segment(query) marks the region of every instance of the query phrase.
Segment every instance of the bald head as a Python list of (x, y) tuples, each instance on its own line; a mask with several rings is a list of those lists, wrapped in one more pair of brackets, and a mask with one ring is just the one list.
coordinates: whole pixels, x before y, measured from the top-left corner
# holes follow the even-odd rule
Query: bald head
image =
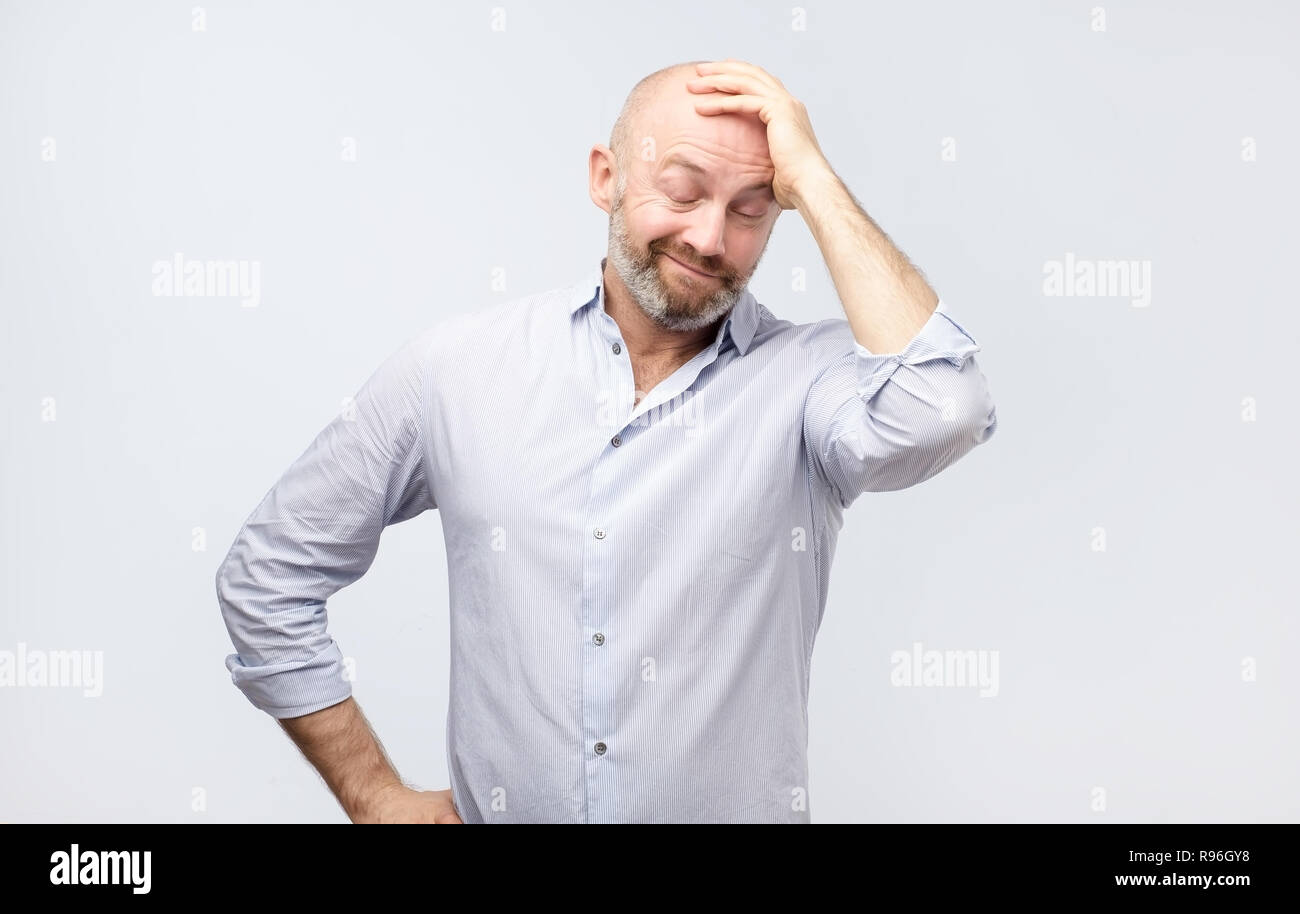
[(651, 135), (646, 120), (657, 104), (670, 90), (678, 93), (685, 92), (685, 83), (696, 76), (696, 64), (708, 62), (701, 60), (674, 64), (651, 73), (639, 81), (629, 93), (611, 132), (609, 148), (614, 153), (619, 173), (619, 186), (624, 187), (630, 161), (640, 136)]

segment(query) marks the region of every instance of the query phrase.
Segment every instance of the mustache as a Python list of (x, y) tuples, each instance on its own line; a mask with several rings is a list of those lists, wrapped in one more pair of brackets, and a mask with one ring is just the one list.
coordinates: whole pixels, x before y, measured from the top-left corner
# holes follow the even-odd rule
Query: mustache
[(728, 280), (733, 279), (733, 272), (720, 265), (716, 265), (708, 262), (700, 263), (690, 256), (668, 248), (651, 246), (650, 250), (651, 256), (662, 253), (675, 259), (682, 263), (706, 273)]

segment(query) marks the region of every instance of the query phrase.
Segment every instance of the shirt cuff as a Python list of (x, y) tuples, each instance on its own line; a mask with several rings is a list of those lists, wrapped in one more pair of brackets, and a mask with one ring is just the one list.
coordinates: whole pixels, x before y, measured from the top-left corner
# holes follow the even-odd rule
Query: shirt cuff
[(857, 392), (863, 400), (870, 400), (890, 378), (901, 364), (912, 365), (943, 357), (959, 369), (969, 355), (980, 350), (980, 345), (948, 312), (944, 303), (941, 299), (925, 325), (900, 353), (888, 354), (875, 354), (855, 340), (856, 366), (858, 381)]
[(254, 706), (276, 718), (296, 717), (329, 707), (347, 699), (352, 693), (351, 683), (344, 675), (343, 657), (337, 644), (331, 639), (328, 647), (307, 661), (296, 660), (251, 667), (245, 666), (239, 654), (227, 655), (226, 666), (234, 683)]

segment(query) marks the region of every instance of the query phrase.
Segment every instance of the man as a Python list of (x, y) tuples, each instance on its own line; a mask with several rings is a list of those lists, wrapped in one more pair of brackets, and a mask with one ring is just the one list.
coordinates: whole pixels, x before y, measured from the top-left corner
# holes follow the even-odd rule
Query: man
[[(979, 349), (918, 272), (858, 206), (821, 153), (803, 105), (764, 69), (730, 59), (677, 65), (650, 75), (632, 90), (607, 146), (590, 151), (590, 196), (610, 217), (609, 249), (599, 268), (572, 286), (446, 318), (400, 348), (365, 382), (351, 414), (334, 420), (255, 508), (216, 575), (218, 597), (237, 653), (226, 660), (234, 680), (253, 704), (280, 720), (355, 822), (809, 822), (806, 711), (810, 664), (843, 511), (863, 492), (902, 489), (928, 479), (992, 435), (995, 409), (973, 354)], [(397, 775), (352, 697), (339, 649), (326, 632), (326, 599), (370, 568), (383, 528), (435, 507), (441, 514), (448, 555), (451, 637), (447, 791), (412, 790)], [(797, 325), (774, 317), (747, 289), (780, 211), (798, 209), (820, 247), (848, 319)]]

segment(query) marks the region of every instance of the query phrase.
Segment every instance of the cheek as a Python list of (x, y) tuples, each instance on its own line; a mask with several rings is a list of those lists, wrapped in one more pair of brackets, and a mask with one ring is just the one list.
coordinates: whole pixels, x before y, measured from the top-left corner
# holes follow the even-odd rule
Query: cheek
[(692, 224), (692, 214), (677, 207), (661, 195), (649, 194), (633, 202), (624, 208), (624, 220), (637, 237), (645, 241), (653, 241), (688, 231)]
[(636, 230), (638, 237), (648, 244), (681, 233), (689, 228), (690, 222), (683, 214), (664, 207), (647, 206), (641, 210)]
[(755, 227), (747, 227), (739, 226), (728, 233), (726, 242), (729, 260), (737, 264), (751, 264), (759, 255), (764, 245), (766, 238), (765, 228), (761, 226)]

